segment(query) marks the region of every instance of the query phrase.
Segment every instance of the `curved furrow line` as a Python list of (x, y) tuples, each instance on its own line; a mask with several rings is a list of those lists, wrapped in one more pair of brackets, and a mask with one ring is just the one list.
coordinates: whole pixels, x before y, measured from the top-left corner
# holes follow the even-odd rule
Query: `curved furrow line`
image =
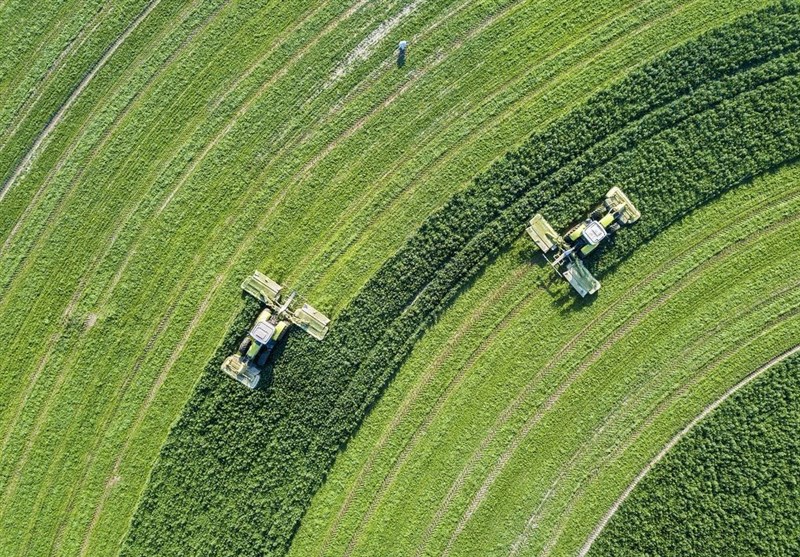
[[(48, 29), (40, 34), (41, 38), (26, 58), (15, 60), (16, 63), (13, 69), (21, 69), (23, 70), (12, 75), (11, 71), (3, 76), (3, 82), (0, 86), (0, 95), (9, 96), (14, 93), (8, 89), (13, 85), (19, 85), (36, 60), (48, 44), (52, 44), (65, 25), (62, 15), (70, 7), (70, 3), (64, 3), (58, 12), (52, 15)], [(0, 11), (3, 7), (3, 2), (0, 2)], [(27, 94), (31, 95), (34, 91), (32, 90)], [(22, 20), (21, 16), (18, 21)]]
[[(103, 18), (110, 9), (111, 4), (105, 4), (81, 29), (78, 35), (71, 40), (66, 47), (50, 65), (35, 88), (31, 90), (21, 106), (17, 109), (8, 125), (12, 129), (0, 131), (0, 151), (5, 148), (22, 125), (36, 103), (41, 99), (50, 80), (60, 69), (65, 60), (69, 57), (85, 43), (87, 39), (101, 24)], [(49, 38), (45, 38), (42, 42), (42, 46), (49, 42)]]
[(124, 444), (118, 454), (108, 479), (105, 484), (99, 501), (94, 510), (91, 521), (86, 531), (82, 542), (80, 555), (83, 556), (87, 554), (92, 533), (98, 522), (104, 508), (110, 496), (112, 488), (116, 485), (122, 463), (130, 450), (132, 442), (140, 430), (146, 416), (159, 390), (166, 379), (168, 372), (177, 361), (188, 343), (190, 338), (211, 302), (212, 295), (222, 281), (222, 277), (218, 276), (212, 288), (201, 304), (173, 353), (163, 368), (148, 392), (143, 404), (139, 406), (135, 419), (125, 438)]
[[(739, 345), (730, 347), (724, 351), (696, 373), (687, 384), (683, 385), (662, 402), (658, 406), (648, 417), (645, 423), (628, 439), (603, 461), (612, 462), (618, 458), (639, 439), (646, 429), (652, 425), (658, 418), (680, 399), (705, 376), (711, 371), (732, 360), (734, 356), (752, 344), (800, 313), (800, 306), (796, 306), (765, 324), (765, 329), (761, 331), (753, 338)], [(589, 487), (584, 483), (593, 480), (601, 471), (600, 466), (596, 466), (581, 482), (580, 487), (572, 496), (562, 515), (569, 517), (577, 505), (581, 497)], [(543, 557), (550, 554), (556, 545), (567, 525), (566, 520), (561, 520), (557, 531), (550, 537), (541, 554)]]
[[(242, 197), (240, 208), (250, 204), (250, 200), (264, 179), (280, 161), (281, 157), (290, 152), (304, 141), (311, 137), (312, 133), (307, 131), (302, 136), (298, 130), (293, 139), (286, 137), (292, 130), (287, 127), (275, 137), (270, 138), (269, 142), (283, 145), (251, 182), (253, 184)], [(274, 194), (270, 206), (266, 212), (262, 213), (262, 219), (258, 226), (252, 227), (255, 235), (271, 217), (274, 211), (283, 200), (289, 192), (292, 184), (298, 181), (312, 169), (307, 163), (304, 168), (285, 181), (288, 185)], [(241, 115), (247, 112), (252, 106), (269, 88), (279, 78), (284, 77), (289, 70), (285, 68), (276, 79), (261, 86), (246, 102), (240, 109)], [(208, 146), (197, 160), (202, 159), (223, 137), (234, 126), (232, 122), (212, 140), (213, 145)], [(185, 182), (185, 178), (173, 189), (165, 202), (161, 205), (160, 210), (164, 209)], [(292, 63), (296, 62), (313, 46), (320, 40), (321, 34), (313, 44), (309, 43), (303, 50), (292, 58)], [(323, 150), (329, 153), (338, 145), (341, 138), (337, 138), (327, 145)], [(325, 118), (319, 118), (307, 129), (316, 129), (320, 127)], [(435, 27), (442, 19), (436, 19), (430, 27)], [(373, 116), (379, 112), (377, 108), (367, 116)], [(362, 0), (355, 6), (359, 8), (366, 2)], [(330, 24), (325, 28), (330, 32), (334, 27)], [(346, 12), (351, 15), (358, 10), (352, 9)], [(319, 157), (314, 166), (323, 160)], [(362, 119), (361, 127), (366, 120)], [(332, 115), (338, 114), (334, 111)]]
[[(146, 237), (155, 216), (151, 217), (147, 226), (143, 226), (139, 231), (120, 267), (116, 271), (115, 275), (102, 299), (107, 303), (125, 271), (142, 239)], [(141, 198), (138, 203), (127, 213), (127, 217), (120, 222), (111, 237), (111, 241), (107, 245), (104, 256), (96, 260), (95, 269), (99, 267), (103, 260), (110, 252), (116, 239), (129, 221), (131, 216), (137, 213), (142, 202)], [(284, 44), (291, 34), (309, 21), (317, 11), (315, 10), (304, 18), (293, 27), (284, 32), (266, 55), (268, 57)], [(188, 172), (193, 172), (200, 160), (210, 151), (212, 146), (207, 146), (201, 156), (195, 158)], [(330, 22), (325, 29), (329, 32), (336, 28), (343, 19)], [(307, 44), (302, 50), (303, 52), (294, 56), (291, 60), (295, 62), (313, 45)], [(236, 116), (226, 125), (225, 130), (230, 130), (236, 122)], [(179, 180), (179, 184), (184, 184), (189, 177), (187, 172)], [(169, 167), (174, 161), (174, 159), (162, 165), (160, 172)], [(215, 145), (223, 138), (221, 133), (211, 142)], [(256, 101), (256, 97), (251, 97), (248, 101), (248, 109)], [(248, 203), (246, 195), (240, 203), (239, 209)], [(223, 94), (227, 97), (234, 89), (233, 85)], [(268, 89), (262, 84), (258, 97)], [(159, 210), (163, 210), (168, 201), (164, 201)], [(347, 12), (352, 15), (356, 10), (352, 9)], [(84, 277), (84, 282), (88, 281), (88, 275)], [(169, 194), (174, 196), (176, 189)], [(188, 141), (180, 147), (186, 147)], [(322, 36), (318, 35), (316, 43)], [(229, 222), (234, 216), (229, 216)], [(358, 4), (363, 5), (364, 0)], [(284, 74), (289, 70), (285, 68)], [(206, 248), (213, 244), (207, 244)]]
[[(14, 469), (9, 482), (4, 488), (0, 500), (9, 500), (9, 496), (15, 491), (17, 484), (22, 476), (21, 471), (26, 466), (28, 459), (37, 439), (43, 428), (53, 404), (58, 398), (58, 392), (68, 377), (67, 373), (61, 373), (57, 376), (56, 381), (49, 391), (45, 403), (38, 412), (32, 431), (28, 433), (25, 445)], [(125, 391), (141, 367), (145, 357), (167, 325), (168, 321), (165, 316), (157, 325), (149, 338), (145, 351), (137, 360), (131, 373), (126, 375), (124, 381)], [(0, 506), (0, 518), (1, 520), (8, 506)], [(120, 405), (122, 397), (115, 398), (115, 405)], [(178, 302), (174, 302), (168, 311), (169, 315)], [(63, 436), (60, 448), (62, 448), (68, 436)]]
[[(736, 251), (754, 243), (764, 236), (786, 225), (800, 219), (800, 215), (785, 222), (776, 223), (751, 235), (738, 243), (729, 245), (704, 261), (666, 290), (657, 298), (619, 327), (583, 360), (580, 366), (569, 375), (527, 421), (521, 430), (515, 434), (511, 443), (491, 468), (486, 478), (460, 518), (456, 527), (449, 539), (443, 557), (449, 555), (452, 545), (488, 494), (489, 490), (528, 435), (567, 390), (584, 372), (601, 358), (608, 350), (636, 327), (654, 311), (661, 307), (677, 294), (701, 278), (703, 273), (708, 267), (715, 266)], [(467, 473), (453, 484), (453, 496), (462, 489), (467, 476), (484, 456), (485, 449), (494, 439), (507, 420), (493, 425), (480, 447), (484, 448), (471, 456), (468, 466), (464, 469)], [(510, 417), (524, 400), (517, 397), (518, 404), (511, 406)], [(433, 531), (438, 526), (438, 522), (434, 524)]]
[(581, 557), (586, 557), (593, 543), (611, 518), (647, 473), (687, 434), (702, 420), (715, 410), (731, 396), (775, 365), (800, 352), (800, 344), (773, 358), (760, 367), (749, 374), (744, 378), (726, 391), (717, 399), (702, 410), (685, 428), (675, 435), (649, 463), (644, 467), (612, 505), (592, 531), (578, 554)]
[[(199, 25), (193, 30), (176, 51), (161, 66), (150, 78), (144, 88), (139, 89), (129, 103), (128, 107), (132, 106), (137, 98), (141, 98), (150, 91), (156, 79), (175, 59), (199, 32), (206, 28), (229, 1), (225, 0)], [(130, 220), (130, 216), (138, 213), (144, 200), (141, 196), (137, 199), (133, 197), (128, 205), (132, 208), (127, 212), (127, 217), (121, 220), (111, 236), (112, 241), (108, 245), (113, 243)], [(307, 15), (296, 25), (284, 31), (269, 50), (266, 55), (272, 55), (297, 29), (308, 21), (311, 16)], [(78, 181), (79, 176), (75, 176), (70, 185), (70, 189), (61, 204), (58, 211), (54, 211), (48, 218), (48, 223), (53, 222), (55, 217), (61, 214), (61, 208)], [(167, 159), (160, 168), (156, 169), (152, 174), (160, 175), (175, 162), (181, 155), (177, 154), (171, 159)], [(180, 95), (173, 99), (171, 104), (161, 109), (160, 114), (165, 113), (185, 96), (190, 87), (187, 87)], [(128, 111), (127, 107), (125, 113), (119, 116), (111, 127), (105, 133), (105, 137), (113, 136), (117, 129), (117, 124)], [(139, 145), (147, 141), (149, 137), (158, 134), (158, 128), (153, 128), (139, 141)], [(56, 166), (56, 172), (64, 164), (74, 150), (74, 145), (73, 150), (61, 157)], [(95, 147), (88, 161), (93, 161), (101, 146), (105, 146), (105, 140), (102, 145)], [(179, 152), (191, 142), (191, 137), (177, 148)], [(208, 63), (199, 74), (208, 71), (212, 62)], [(36, 195), (41, 195), (46, 185), (47, 179)], [(172, 29), (166, 29), (160, 34), (161, 38)], [(233, 85), (226, 90), (225, 95), (233, 91)], [(144, 194), (146, 187), (139, 187), (140, 194)], [(8, 238), (0, 253), (6, 248), (10, 240)], [(14, 230), (25, 220), (21, 217)], [(182, 16), (189, 11), (188, 7), (182, 12)], [(117, 175), (125, 168), (122, 166), (117, 171)], [(198, 125), (193, 129), (197, 130), (202, 120), (198, 120)], [(81, 171), (80, 176), (86, 169), (86, 164)], [(39, 238), (44, 238), (46, 233), (42, 233)], [(198, 6), (200, 2), (196, 2), (192, 7)]]
[[(60, 341), (64, 333), (60, 330), (52, 334), (49, 341), (50, 349), (43, 355), (31, 380), (26, 383), (26, 387), (21, 402), (16, 403), (17, 410), (7, 430), (0, 448), (0, 454), (2, 454), (27, 402), (51, 356), (55, 347)], [(120, 231), (119, 227), (105, 247), (103, 257), (95, 259), (94, 263), (81, 279), (69, 301), (61, 317), (62, 322), (66, 323), (72, 316), (89, 283), (89, 275), (95, 273), (101, 263), (102, 258), (108, 255)], [(92, 151), (93, 159), (111, 135), (112, 131), (122, 120), (134, 103), (137, 96), (133, 97), (116, 119), (111, 129), (107, 130), (101, 141)], [(71, 183), (71, 188), (76, 185), (88, 167), (84, 165)], [(55, 216), (58, 211), (54, 211), (48, 218), (48, 222), (52, 225), (55, 221)], [(42, 194), (49, 180), (45, 180), (37, 195)], [(128, 213), (123, 219), (126, 223), (133, 213)], [(7, 298), (0, 302), (0, 308), (4, 308)], [(16, 270), (11, 279), (25, 268)], [(152, 84), (155, 74), (148, 81), (148, 85)], [(115, 286), (120, 277), (116, 276), (116, 281), (112, 281)], [(52, 171), (57, 173), (60, 165)], [(74, 143), (71, 152), (78, 146)], [(130, 250), (129, 256), (133, 255), (134, 251)], [(22, 218), (17, 225), (23, 223)]]
[[(240, 242), (237, 249), (233, 255), (229, 257), (226, 266), (220, 275), (227, 277), (235, 265), (241, 258), (244, 253), (251, 245), (265, 224), (272, 216), (284, 198), (287, 192), (285, 190), (275, 198), (269, 207), (260, 212), (261, 217), (261, 221), (254, 226), (250, 227), (249, 235)], [(251, 204), (250, 195), (243, 196), (237, 209), (231, 213), (228, 218), (229, 222), (237, 216), (244, 207)], [(216, 292), (216, 288), (209, 292), (205, 293), (207, 297), (211, 296)], [(259, 177), (252, 182), (257, 185), (263, 176), (259, 175)], [(206, 246), (213, 246), (215, 242), (208, 242)], [(259, 94), (263, 93), (266, 89), (262, 87)], [(265, 174), (269, 167), (261, 171)], [(173, 195), (178, 191), (175, 188)], [(228, 227), (222, 227), (223, 231)], [(251, 103), (255, 101), (254, 97)], [(289, 180), (290, 183), (295, 180)], [(222, 138), (220, 136), (217, 141)]]
[(540, 296), (545, 292), (540, 287), (531, 291), (509, 309), (501, 321), (470, 355), (468, 359), (459, 369), (458, 373), (453, 377), (432, 408), (425, 416), (424, 421), (416, 428), (414, 433), (405, 444), (402, 451), (394, 460), (392, 467), (373, 496), (367, 510), (361, 518), (356, 529), (350, 539), (343, 557), (349, 557), (358, 545), (365, 527), (379, 506), (384, 496), (395, 480), (411, 454), (426, 434), (431, 424), (481, 356), (485, 353), (492, 343), (514, 320), (523, 311)]
[(42, 146), (69, 109), (98, 72), (114, 54), (119, 47), (136, 29), (143, 20), (157, 7), (161, 0), (152, 0), (147, 6), (105, 52), (101, 58), (82, 80), (70, 96), (51, 119), (37, 138), (32, 146), (14, 170), (10, 177), (0, 187), (0, 201), (1, 203), (8, 191), (14, 184), (19, 177), (30, 165)]
[[(452, 485), (447, 495), (438, 509), (418, 549), (417, 556), (421, 554), (434, 531), (443, 518), (453, 500), (501, 429), (529, 397), (542, 378), (554, 370), (567, 352), (573, 351), (578, 342), (593, 328), (615, 310), (615, 306), (609, 306), (578, 331), (558, 352), (543, 369), (536, 373), (509, 405), (503, 411), (484, 437), (479, 447), (473, 454)], [(712, 263), (732, 250), (732, 245), (722, 249), (696, 266), (646, 307), (633, 313), (627, 320), (612, 331), (605, 341), (602, 347), (606, 349), (620, 337), (620, 329), (624, 327), (628, 330), (640, 321), (657, 307), (664, 304), (681, 289), (686, 287), (691, 279), (697, 280), (698, 275)], [(704, 236), (697, 241), (687, 246), (674, 258), (664, 263), (630, 289), (637, 292), (677, 265), (680, 260), (696, 248), (724, 231), (727, 227), (721, 227)], [(544, 413), (541, 408), (527, 421), (522, 431), (515, 435), (512, 445), (519, 445), (526, 429), (530, 430)], [(565, 391), (580, 374), (576, 371), (559, 385), (557, 393)], [(600, 349), (596, 349), (582, 360), (582, 367), (587, 367), (600, 356)], [(557, 400), (552, 395), (544, 404), (545, 410), (553, 405)], [(474, 497), (470, 504), (474, 511), (479, 503)], [(480, 495), (485, 495), (489, 485), (481, 486)], [(759, 238), (751, 235), (746, 241), (753, 242)], [(507, 461), (512, 454), (507, 450), (504, 455)], [(763, 229), (762, 233), (767, 233), (770, 229)], [(463, 514), (461, 520), (466, 524)]]
[[(206, 145), (199, 155), (194, 158), (191, 164), (159, 207), (156, 216), (161, 214), (188, 179), (194, 172), (199, 164), (213, 148), (217, 146), (223, 138), (227, 136), (234, 126), (273, 85), (288, 74), (290, 69), (324, 38), (355, 13), (358, 9), (368, 2), (368, 0), (359, 0), (355, 6), (357, 9), (348, 10), (341, 16), (328, 23), (323, 30), (296, 52), (292, 56), (287, 62), (255, 91), (249, 95), (239, 107), (233, 116), (229, 118), (226, 124)], [(234, 89), (230, 88), (224, 96), (230, 95)]]
[[(370, 220), (364, 228), (360, 230), (356, 236), (350, 238), (336, 253), (342, 254), (349, 249), (357, 250), (359, 243), (365, 242), (371, 232), (381, 225), (381, 217), (395, 213), (398, 207), (408, 202), (425, 182), (426, 178), (453, 161), (456, 157), (479, 139), (481, 132), (510, 118), (524, 106), (538, 99), (555, 84), (564, 82), (574, 72), (585, 68), (618, 45), (634, 36), (638, 36), (663, 19), (672, 16), (699, 0), (688, 0), (685, 4), (681, 4), (668, 14), (660, 16), (645, 23), (630, 35), (623, 35), (596, 51), (592, 51), (576, 65), (567, 67), (552, 78), (542, 83), (513, 103), (510, 107), (482, 122), (480, 126), (472, 129), (459, 142), (458, 147), (447, 150), (413, 176), (410, 186), (399, 191), (386, 201), (386, 205), (375, 218)], [(541, 122), (541, 130), (580, 104), (584, 99), (580, 99), (550, 116)], [(492, 93), (491, 100), (501, 97), (504, 92), (537, 72), (533, 71), (511, 80), (503, 89)], [(542, 63), (555, 60), (558, 56), (581, 43), (581, 39), (576, 39), (573, 43), (549, 56)], [(600, 90), (620, 76), (612, 76), (597, 89)], [(467, 114), (480, 112), (481, 106), (467, 110)]]
[[(126, 374), (122, 384), (116, 391), (115, 403), (109, 408), (101, 422), (107, 424), (105, 431), (113, 424), (109, 418), (117, 412), (128, 389), (157, 342), (171, 323), (180, 301), (180, 297), (204, 260), (204, 253), (197, 251), (182, 281), (174, 287), (169, 297), (171, 301), (158, 326), (148, 340), (147, 344), (137, 358), (131, 373)], [(172, 355), (156, 380), (144, 402), (139, 408), (133, 427), (127, 430), (123, 443), (124, 448), (120, 453), (113, 469), (118, 470), (154, 399), (158, 391), (165, 380), (168, 372), (182, 353), (192, 334), (200, 322), (219, 287), (227, 273), (222, 273), (216, 278), (192, 319), (178, 344), (173, 350)], [(70, 502), (81, 493), (81, 487), (86, 480), (100, 448), (105, 441), (106, 435), (97, 435), (94, 447), (90, 453), (90, 461), (86, 466), (81, 480), (70, 491)], [(116, 472), (112, 473), (106, 488), (109, 493), (115, 482)], [(99, 518), (100, 509), (105, 503), (108, 495), (104, 495), (96, 511)], [(63, 453), (64, 444), (69, 437), (65, 435), (57, 452)], [(78, 350), (73, 350), (74, 358), (68, 368), (71, 368), (79, 354)], [(215, 244), (216, 235), (212, 235), (210, 243)], [(218, 233), (226, 227), (216, 227)], [(107, 292), (105, 298), (106, 302), (111, 293)], [(57, 465), (55, 459), (50, 466)]]
[[(210, 112), (216, 111), (242, 83), (248, 79), (275, 51), (271, 50), (261, 56), (240, 75), (223, 94), (217, 96), (210, 108)], [(309, 21), (319, 14), (326, 5), (322, 3), (309, 13), (299, 22), (291, 28), (286, 31), (277, 42), (282, 44), (289, 36), (298, 30)], [(356, 12), (368, 2), (368, 0), (359, 0), (353, 4), (340, 16), (343, 21), (348, 19), (353, 16)], [(333, 22), (330, 22), (320, 33), (325, 34)]]
[[(622, 400), (614, 411), (606, 416), (601, 424), (595, 428), (590, 439), (575, 451), (568, 462), (560, 468), (559, 474), (552, 482), (527, 521), (523, 530), (512, 543), (509, 557), (515, 557), (527, 543), (530, 536), (542, 520), (545, 507), (555, 494), (566, 477), (575, 470), (578, 461), (588, 455), (592, 449), (597, 448), (597, 443), (606, 429), (612, 422), (624, 419), (631, 403), (635, 401), (652, 386), (655, 375), (650, 375), (647, 380), (642, 382)], [(793, 284), (776, 289), (765, 298), (731, 315), (695, 339), (690, 345), (683, 349), (678, 359), (682, 360), (690, 353), (731, 324), (748, 316), (778, 300), (784, 295), (800, 286), (800, 280)], [(595, 472), (599, 471), (601, 465), (613, 460), (626, 451), (655, 419), (648, 419), (643, 426), (622, 444), (617, 444), (613, 453), (607, 456), (595, 467)], [(583, 488), (572, 497), (577, 498), (586, 490)], [(587, 476), (586, 480), (593, 478), (595, 474)]]
[(336, 536), (342, 520), (348, 511), (355, 497), (363, 488), (367, 476), (371, 473), (378, 455), (385, 447), (390, 438), (400, 424), (406, 417), (436, 373), (452, 354), (460, 340), (485, 316), (488, 311), (521, 282), (522, 278), (531, 270), (527, 267), (519, 267), (499, 289), (493, 291), (491, 295), (484, 298), (463, 320), (461, 324), (448, 339), (425, 369), (425, 371), (406, 394), (391, 421), (382, 432), (380, 437), (370, 450), (368, 459), (359, 470), (355, 478), (346, 492), (345, 497), (334, 520), (326, 530), (319, 554), (324, 555), (330, 543)]
[[(25, 57), (19, 56), (13, 61), (17, 62), (2, 77), (0, 81), (0, 95), (11, 97), (15, 91), (14, 87), (18, 88), (35, 64), (37, 60), (48, 45), (52, 45), (66, 25), (63, 15), (66, 10), (71, 7), (69, 3), (65, 3), (56, 13), (51, 14), (50, 25), (45, 31), (37, 34), (41, 37), (38, 43), (29, 51)], [(0, 133), (0, 151), (7, 143), (7, 134), (6, 129), (15, 121), (14, 107), (8, 106), (9, 112), (13, 112)], [(36, 91), (36, 87), (30, 87), (25, 97), (22, 101), (22, 107)], [(10, 27), (7, 22), (12, 17), (4, 16), (4, 27)], [(24, 16), (20, 14), (13, 14), (19, 17), (16, 23), (22, 23)], [(64, 50), (68, 50), (74, 39), (69, 42)], [(44, 75), (39, 79), (42, 80), (48, 75), (46, 70)], [(63, 49), (59, 54), (58, 59), (64, 54)], [(53, 66), (54, 62), (50, 62), (48, 69)], [(0, 10), (4, 4), (0, 2)], [(21, 70), (14, 74), (14, 70)], [(87, 22), (84, 27), (91, 23)]]
[[(403, 189), (386, 200), (387, 205), (354, 236), (350, 238), (339, 248), (334, 247), (345, 233), (336, 233), (326, 242), (322, 253), (308, 253), (297, 268), (301, 269), (311, 267), (310, 260), (316, 258), (328, 261), (327, 267), (334, 263), (333, 252), (341, 256), (352, 246), (362, 241), (364, 236), (378, 225), (379, 219), (386, 214), (392, 213), (392, 209), (414, 195), (426, 177), (433, 173), (445, 163), (464, 151), (469, 144), (460, 142), (407, 178), (409, 187)], [(464, 111), (444, 113), (444, 121), (435, 121), (427, 127), (436, 131), (445, 129), (448, 122), (457, 119), (465, 119), (467, 115), (479, 113), (485, 106), (490, 106), (508, 90), (539, 70), (542, 66), (554, 61), (564, 53), (584, 41), (582, 34), (591, 29), (613, 25), (616, 19), (631, 12), (633, 5), (643, 5), (632, 3), (598, 21), (590, 22), (575, 33), (576, 38), (532, 65), (530, 70), (506, 82), (501, 87), (495, 88), (490, 96), (484, 99), (476, 106), (470, 106)], [(344, 141), (362, 128), (373, 115), (386, 108), (408, 91), (420, 80), (459, 51), (462, 47), (503, 17), (513, 14), (512, 5), (495, 16), (491, 17), (458, 41), (448, 49), (448, 57), (433, 52), (428, 63), (423, 64), (424, 69), (415, 75), (373, 111), (358, 121), (340, 137), (338, 141)], [(344, 230), (346, 225), (353, 222), (381, 188), (382, 179), (399, 172), (408, 162), (405, 157), (398, 157), (398, 161), (385, 170), (380, 179), (376, 180), (373, 186), (365, 188), (363, 193), (338, 217), (334, 230)], [(469, 132), (476, 137), (492, 124), (494, 120), (490, 119)], [(426, 112), (416, 114), (411, 121), (411, 127), (427, 116)], [(368, 160), (375, 147), (365, 150), (360, 160)], [(483, 65), (483, 60), (470, 69), (468, 74), (472, 74)], [(539, 98), (533, 90), (525, 99)], [(356, 164), (348, 175), (356, 173)], [(316, 269), (326, 265), (312, 265)], [(569, 73), (570, 68), (566, 67), (564, 73)]]
[[(29, 268), (28, 261), (30, 256), (54, 230), (55, 223), (62, 215), (66, 204), (88, 169), (113, 137), (126, 117), (155, 85), (156, 81), (186, 47), (200, 30), (209, 24), (226, 2), (224, 2), (186, 37), (174, 52), (162, 62), (146, 81), (127, 101), (124, 106), (117, 114), (92, 148), (81, 167), (66, 186), (57, 204), (48, 214), (43, 223), (37, 240), (30, 248), (25, 256), (18, 261), (10, 276), (5, 281), (7, 294), (13, 281), (20, 273)], [(52, 181), (60, 172), (80, 146), (81, 142), (87, 135), (92, 119), (87, 117), (76, 133), (76, 138), (58, 159), (42, 181), (40, 186), (29, 201), (0, 248), (0, 255), (7, 251), (22, 226), (35, 208)], [(101, 112), (111, 104), (140, 64), (149, 52), (145, 50), (143, 54), (139, 54), (123, 75), (110, 90), (105, 105), (92, 112)], [(174, 28), (165, 27), (148, 42), (153, 45), (160, 43)], [(201, 2), (196, 0), (179, 14), (178, 19), (184, 22)], [(5, 305), (5, 295), (0, 300), (0, 308)]]
[[(77, 302), (79, 300), (89, 281), (90, 276), (97, 271), (104, 258), (108, 256), (119, 234), (131, 217), (139, 209), (139, 205), (135, 205), (124, 217), (106, 245), (103, 256), (95, 259), (94, 264), (87, 273), (82, 277), (81, 282), (75, 292), (67, 308), (66, 316), (74, 309)], [(131, 248), (127, 253), (122, 265), (113, 278), (110, 285), (102, 299), (106, 304), (120, 279), (132, 256), (137, 251)], [(29, 382), (28, 391), (32, 390), (41, 371), (44, 367), (51, 353), (47, 353), (39, 367), (39, 373), (35, 374), (34, 381)], [(200, 29), (196, 29), (193, 34), (184, 41), (184, 45), (189, 43), (189, 39)], [(11, 432), (13, 428), (9, 428), (6, 437), (10, 437)], [(172, 59), (179, 54), (177, 50), (170, 59)], [(217, 14), (222, 5), (212, 14), (213, 15)], [(77, 178), (73, 181), (73, 185), (77, 182)], [(210, 19), (205, 22), (205, 24), (210, 23)], [(95, 153), (100, 149), (97, 146)], [(108, 131), (107, 137), (112, 132)], [(7, 442), (6, 438), (3, 445)], [(155, 74), (151, 79), (155, 78)]]

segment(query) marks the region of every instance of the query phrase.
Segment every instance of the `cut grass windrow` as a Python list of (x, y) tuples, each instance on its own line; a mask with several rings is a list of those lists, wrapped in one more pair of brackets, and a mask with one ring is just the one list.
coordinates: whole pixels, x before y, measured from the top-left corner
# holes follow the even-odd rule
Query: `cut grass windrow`
[[(153, 488), (146, 493), (126, 546), (125, 554), (143, 554), (156, 547), (168, 554), (203, 536), (237, 545), (237, 538), (227, 531), (200, 531), (196, 522), (178, 532), (165, 532), (160, 525), (173, 522), (173, 510), (217, 524), (204, 513), (233, 508), (241, 516), (258, 517), (260, 531), (269, 533), (262, 546), (234, 545), (237, 552), (284, 552), (309, 499), (336, 455), (428, 323), (452, 300), (462, 284), (518, 236), (520, 223), (538, 207), (566, 221), (579, 212), (577, 199), (597, 198), (611, 179), (624, 183), (651, 219), (619, 238), (617, 249), (605, 254), (605, 265), (618, 252), (617, 261), (685, 212), (733, 186), (796, 155), (796, 134), (788, 124), (797, 108), (786, 100), (795, 94), (794, 54), (798, 46), (781, 19), (797, 17), (790, 8), (783, 7), (761, 12), (733, 27), (704, 37), (678, 53), (662, 58), (658, 70), (644, 69), (572, 115), (529, 143), (477, 180), (477, 185), (448, 203), (366, 284), (323, 343), (312, 343), (303, 337), (291, 336), (275, 368), (274, 383), (265, 394), (229, 390), (218, 373), (205, 374), (181, 421), (176, 425), (150, 481)], [(220, 428), (220, 416), (233, 412), (249, 416), (263, 425), (234, 439)], [(214, 460), (185, 457), (199, 447), (214, 447)], [(210, 474), (227, 484), (212, 491), (202, 478)], [(656, 196), (643, 185), (657, 181), (667, 186)], [(223, 473), (208, 469), (221, 461), (228, 462)], [(758, 114), (778, 112), (768, 125)], [(696, 168), (706, 168), (704, 179), (698, 182)], [(715, 64), (689, 62), (696, 55)], [(711, 149), (717, 158), (710, 166), (706, 159)], [(731, 45), (732, 36), (747, 48)], [(548, 152), (538, 148), (538, 141), (549, 147)], [(294, 454), (300, 462), (283, 457)]]

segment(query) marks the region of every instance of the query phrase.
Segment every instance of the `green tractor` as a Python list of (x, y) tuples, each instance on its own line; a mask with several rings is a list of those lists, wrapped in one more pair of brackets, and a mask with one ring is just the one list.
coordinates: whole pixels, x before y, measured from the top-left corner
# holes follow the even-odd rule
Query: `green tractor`
[[(542, 252), (549, 263), (562, 278), (566, 279), (581, 297), (596, 293), (600, 287), (600, 282), (594, 278), (583, 263), (582, 258), (590, 253), (605, 239), (625, 225), (632, 224), (640, 218), (640, 213), (619, 187), (612, 187), (606, 195), (604, 202), (590, 213), (589, 217), (571, 229), (563, 236), (558, 235), (541, 214), (537, 214), (531, 219), (526, 231)], [(552, 260), (546, 255), (552, 252), (555, 256)]]
[(318, 340), (322, 340), (328, 332), (329, 319), (306, 303), (300, 304), (295, 302), (297, 297), (294, 291), (285, 298), (282, 294), (283, 287), (256, 270), (253, 275), (245, 279), (240, 288), (267, 306), (258, 316), (248, 334), (241, 343), (237, 352), (224, 360), (221, 369), (227, 375), (252, 389), (257, 387), (272, 350), (283, 339), (290, 325), (296, 325)]

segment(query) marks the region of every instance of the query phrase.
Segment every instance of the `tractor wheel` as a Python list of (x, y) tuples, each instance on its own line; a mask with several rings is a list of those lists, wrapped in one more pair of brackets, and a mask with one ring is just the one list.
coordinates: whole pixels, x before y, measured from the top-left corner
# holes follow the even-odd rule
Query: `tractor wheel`
[(590, 218), (593, 220), (598, 221), (603, 217), (605, 212), (603, 206), (600, 206), (596, 208), (590, 213)]
[(244, 340), (240, 343), (238, 351), (240, 355), (244, 356), (247, 352), (251, 346), (252, 340), (248, 335)]
[(262, 368), (262, 370), (266, 363), (271, 351), (268, 349), (264, 348), (258, 356), (256, 363), (257, 367)]
[(608, 229), (607, 229), (609, 233), (614, 233), (618, 231), (621, 227), (621, 225), (617, 222), (613, 222), (613, 223), (609, 225)]

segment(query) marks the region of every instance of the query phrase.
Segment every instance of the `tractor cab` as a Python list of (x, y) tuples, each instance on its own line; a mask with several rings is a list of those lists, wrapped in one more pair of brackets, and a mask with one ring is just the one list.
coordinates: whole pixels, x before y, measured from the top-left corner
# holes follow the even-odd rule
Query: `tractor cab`
[(224, 360), (221, 369), (227, 375), (252, 389), (256, 388), (274, 347), (283, 339), (290, 326), (294, 324), (320, 341), (328, 332), (329, 319), (312, 307), (305, 303), (294, 311), (289, 310), (296, 300), (296, 291), (285, 298), (282, 294), (283, 287), (257, 271), (242, 283), (242, 289), (266, 305), (241, 343), (237, 352)]
[[(536, 214), (530, 221), (526, 231), (531, 238), (557, 273), (566, 280), (581, 297), (598, 292), (601, 283), (592, 276), (581, 259), (592, 252), (603, 240), (619, 230), (622, 225), (632, 224), (640, 218), (640, 213), (620, 188), (614, 186), (607, 193), (603, 204), (594, 209), (586, 219), (566, 232), (563, 236), (558, 235), (541, 214)], [(554, 251), (554, 259), (550, 260), (546, 255)]]

